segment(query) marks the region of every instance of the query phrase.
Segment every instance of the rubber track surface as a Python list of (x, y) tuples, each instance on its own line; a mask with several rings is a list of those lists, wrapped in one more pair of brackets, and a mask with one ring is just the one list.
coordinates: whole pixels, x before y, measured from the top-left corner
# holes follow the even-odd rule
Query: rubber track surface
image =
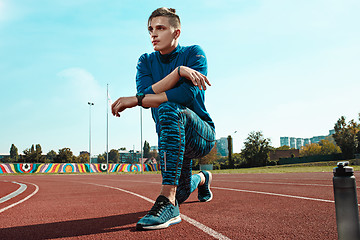
[[(37, 185), (39, 189), (36, 194), (25, 201), (0, 213), (0, 239), (189, 239), (215, 239), (220, 236), (231, 239), (337, 239), (335, 212), (331, 173), (286, 173), (282, 174), (214, 174), (212, 186), (214, 197), (211, 202), (201, 203), (197, 201), (197, 191), (180, 207), (180, 212), (218, 234), (212, 235), (185, 220), (166, 229), (153, 231), (136, 231), (135, 224), (151, 208), (152, 203), (138, 196), (117, 189), (125, 190), (155, 201), (160, 191), (161, 175), (48, 175), (0, 176), (0, 199), (20, 187), (10, 181), (27, 184), (26, 191), (0, 205), (0, 210), (19, 201), (34, 192)], [(355, 178), (360, 180), (360, 175), (356, 172)]]

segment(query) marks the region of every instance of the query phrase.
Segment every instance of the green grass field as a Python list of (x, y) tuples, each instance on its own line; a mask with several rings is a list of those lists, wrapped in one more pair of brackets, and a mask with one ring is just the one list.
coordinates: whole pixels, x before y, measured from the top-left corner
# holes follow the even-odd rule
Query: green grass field
[[(284, 173), (311, 172), (327, 172), (331, 173), (333, 172), (333, 168), (336, 167), (338, 161), (331, 161), (327, 162), (319, 162), (299, 164), (282, 165), (272, 166), (261, 167), (251, 168), (231, 169), (223, 170), (214, 170), (211, 172), (216, 173)], [(354, 171), (360, 171), (360, 166), (358, 165), (353, 165), (349, 165), (354, 168)], [(352, 162), (351, 160), (350, 163)]]

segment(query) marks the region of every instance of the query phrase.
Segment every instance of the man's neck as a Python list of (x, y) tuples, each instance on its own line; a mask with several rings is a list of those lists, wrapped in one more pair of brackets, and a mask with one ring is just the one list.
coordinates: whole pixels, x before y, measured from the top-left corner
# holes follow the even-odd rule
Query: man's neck
[(172, 45), (171, 48), (167, 49), (163, 51), (159, 51), (161, 55), (164, 55), (169, 54), (174, 51), (177, 47), (178, 46), (178, 42), (176, 42), (173, 47)]

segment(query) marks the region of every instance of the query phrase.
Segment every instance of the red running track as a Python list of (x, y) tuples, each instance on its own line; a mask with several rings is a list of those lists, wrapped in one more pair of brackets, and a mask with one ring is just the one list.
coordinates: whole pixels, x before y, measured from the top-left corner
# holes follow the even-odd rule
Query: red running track
[[(0, 176), (0, 199), (19, 188), (21, 183), (27, 186), (24, 192), (0, 204), (0, 239), (191, 239), (337, 239), (336, 225), (331, 173), (285, 173), (281, 174), (214, 174), (212, 186), (214, 197), (210, 203), (201, 203), (197, 201), (197, 195), (195, 191), (186, 202), (180, 206), (183, 222), (165, 229), (153, 231), (135, 231), (136, 223), (151, 207), (158, 194), (161, 181), (161, 175), (46, 175)], [(360, 180), (360, 174), (356, 173), (356, 178)]]

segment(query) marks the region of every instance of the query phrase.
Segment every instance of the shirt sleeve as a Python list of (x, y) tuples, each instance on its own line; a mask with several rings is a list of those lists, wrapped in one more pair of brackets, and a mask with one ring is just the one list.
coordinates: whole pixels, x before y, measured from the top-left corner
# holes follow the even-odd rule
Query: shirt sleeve
[(148, 54), (144, 54), (139, 58), (138, 63), (136, 69), (137, 69), (136, 80), (137, 92), (140, 93), (140, 92), (146, 94), (154, 94), (154, 92), (152, 89), (152, 84), (154, 84), (153, 78), (150, 69), (148, 65)]
[[(192, 82), (185, 78), (181, 78), (178, 83), (175, 87), (167, 91), (166, 92), (167, 97), (170, 102), (174, 102), (180, 104), (184, 106), (190, 106), (193, 102), (199, 92), (205, 90), (201, 90), (196, 86), (194, 86)], [(207, 74), (207, 62), (206, 57), (204, 52), (200, 46), (195, 45), (191, 47), (186, 65), (188, 67), (200, 72), (206, 76)]]

